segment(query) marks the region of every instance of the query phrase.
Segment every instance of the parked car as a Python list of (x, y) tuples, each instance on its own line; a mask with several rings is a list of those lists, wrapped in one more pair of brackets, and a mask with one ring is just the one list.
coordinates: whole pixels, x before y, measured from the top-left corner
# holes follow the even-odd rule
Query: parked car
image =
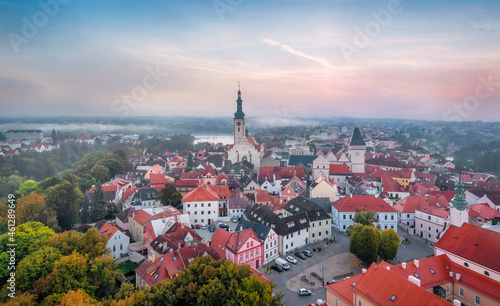
[(288, 262), (293, 263), (291, 264), (295, 264), (297, 263), (297, 259), (295, 259), (295, 258), (291, 256), (287, 256), (286, 258)]
[(209, 225), (208, 228), (210, 232), (214, 232), (214, 227), (211, 225)]
[(201, 229), (206, 229), (207, 228), (206, 224), (202, 224), (201, 227)]
[(290, 267), (289, 263), (285, 260), (281, 258), (279, 258), (279, 257), (275, 259), (275, 264), (279, 266), (283, 269), (285, 270), (289, 270), (290, 268)]
[(196, 229), (200, 229), (200, 224), (196, 224)]
[(238, 221), (238, 217), (234, 216), (231, 218), (232, 222), (237, 223)]
[(312, 257), (312, 252), (311, 252), (308, 250), (303, 250), (302, 252), (305, 256), (310, 257)]
[(308, 258), (301, 252), (295, 252), (295, 254), (294, 252), (295, 256), (303, 260), (305, 260)]
[(282, 267), (275, 264), (271, 266), (271, 269), (278, 271), (280, 274), (283, 270), (283, 269)]
[(307, 296), (312, 294), (312, 292), (308, 289), (304, 288), (300, 288), (298, 292), (299, 296)]
[(326, 302), (321, 299), (317, 299), (316, 304), (317, 305), (321, 305), (326, 304), (324, 303)]

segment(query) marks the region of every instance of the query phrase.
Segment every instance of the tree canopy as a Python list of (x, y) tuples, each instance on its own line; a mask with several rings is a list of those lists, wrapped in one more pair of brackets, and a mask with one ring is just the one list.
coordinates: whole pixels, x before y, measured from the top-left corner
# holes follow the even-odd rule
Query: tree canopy
[(175, 183), (173, 182), (165, 182), (165, 187), (161, 189), (156, 199), (162, 201), (160, 202), (164, 205), (170, 205), (177, 208), (180, 208), (182, 203), (182, 196), (179, 191), (178, 191)]
[(399, 247), (400, 241), (398, 234), (392, 229), (386, 229), (382, 231), (381, 238), (379, 246), (379, 253), (380, 257), (384, 260), (391, 260), (395, 258)]
[(228, 260), (215, 261), (211, 256), (202, 256), (194, 259), (188, 267), (180, 272), (179, 277), (173, 280), (166, 280), (154, 286), (136, 292), (125, 299), (116, 301), (116, 305), (212, 305), (281, 305), (282, 292), (273, 297), (274, 284), (270, 285), (252, 275), (249, 265), (236, 265)]
[(354, 254), (362, 261), (368, 265), (372, 263), (377, 261), (378, 250), (381, 237), (381, 233), (379, 229), (375, 227), (367, 225), (356, 224), (352, 229), (350, 237), (350, 252)]

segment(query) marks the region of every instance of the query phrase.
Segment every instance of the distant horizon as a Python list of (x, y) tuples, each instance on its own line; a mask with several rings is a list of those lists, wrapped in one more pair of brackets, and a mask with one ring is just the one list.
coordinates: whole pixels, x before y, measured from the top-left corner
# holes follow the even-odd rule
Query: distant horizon
[(53, 6), (30, 0), (22, 2), (7, 0), (0, 3), (0, 17), (4, 43), (0, 45), (0, 93), (1, 116), (20, 117), (29, 115), (48, 116), (65, 116), (77, 114), (88, 116), (190, 116), (209, 117), (230, 116), (235, 112), (238, 87), (241, 83), (243, 110), (247, 116), (275, 122), (291, 118), (340, 117), (444, 121), (499, 121), (500, 105), (500, 17), (500, 3), (494, 0), (418, 1), (401, 0), (273, 1), (129, 1), (52, 1)]

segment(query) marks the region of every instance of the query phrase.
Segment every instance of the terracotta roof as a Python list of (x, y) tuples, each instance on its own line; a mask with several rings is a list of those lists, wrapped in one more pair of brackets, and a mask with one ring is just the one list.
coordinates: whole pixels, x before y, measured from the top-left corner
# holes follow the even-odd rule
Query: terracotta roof
[(359, 282), (359, 280), (362, 276), (364, 274), (358, 274), (358, 275), (351, 277), (348, 279), (333, 283), (325, 286), (325, 288), (333, 293), (341, 299), (348, 305), (354, 305), (352, 288), (352, 284), (355, 282)]
[(352, 291), (362, 296), (374, 305), (401, 305), (410, 306), (433, 305), (439, 306), (450, 305), (448, 302), (409, 281), (403, 281), (401, 277), (383, 267), (373, 263), (370, 267), (361, 277), (357, 282), (351, 281)]
[(179, 187), (193, 186), (197, 186), (199, 182), (199, 180), (195, 179), (180, 179), (176, 181), (176, 185)]
[(332, 164), (330, 165), (329, 174), (332, 175), (352, 175), (352, 173), (346, 163), (342, 163), (344, 164)]
[(450, 207), (449, 203), (444, 196), (408, 196), (403, 199), (393, 206), (393, 208), (400, 212), (405, 213), (414, 213), (417, 209), (421, 210), (424, 208), (429, 206), (439, 208), (439, 207), (444, 208)]
[(496, 301), (500, 301), (500, 283), (491, 278), (484, 275), (478, 273), (470, 269), (452, 262), (451, 270), (456, 274), (460, 274), (460, 278), (458, 281), (455, 276), (455, 281), (473, 290), (491, 298)]
[(378, 212), (385, 212), (394, 213), (398, 212), (381, 198), (370, 195), (352, 195), (352, 197), (348, 196), (342, 198), (332, 203), (333, 207), (334, 207), (340, 212), (356, 212), (356, 209), (360, 209), (371, 210)]
[(134, 194), (137, 188), (135, 186), (131, 188), (127, 188), (122, 196), (122, 201), (124, 201), (128, 199), (128, 198)]
[(135, 271), (147, 284), (151, 286), (164, 280), (180, 272), (184, 268), (188, 267), (191, 262), (194, 258), (209, 255), (215, 260), (219, 260), (220, 258), (218, 254), (214, 250), (202, 243), (201, 243), (190, 246), (181, 248), (176, 251), (166, 254), (158, 258), (153, 262), (149, 260), (145, 260)]
[(217, 193), (213, 190), (208, 185), (200, 184), (197, 188), (184, 195), (183, 200), (183, 202), (208, 201), (218, 201), (219, 197)]
[(416, 266), (414, 261), (405, 263), (405, 268), (403, 268), (403, 264), (393, 266), (384, 261), (379, 264), (379, 267), (390, 267), (390, 271), (398, 275), (407, 280), (409, 275), (414, 276), (416, 272), (421, 282), (421, 287), (426, 289), (449, 282), (453, 280), (449, 273), (452, 266), (452, 262), (446, 254), (440, 255), (418, 260), (418, 267)]
[(232, 252), (236, 254), (239, 252), (242, 247), (244, 247), (246, 242), (250, 240), (255, 240), (256, 242), (254, 246), (252, 247), (256, 247), (260, 245), (261, 243), (258, 237), (253, 230), (254, 229), (248, 229), (243, 231), (231, 233), (229, 238), (226, 244), (226, 247)]
[(255, 198), (256, 202), (271, 202), (272, 200), (272, 199), (269, 193), (265, 190), (256, 190), (256, 194)]
[(214, 233), (210, 244), (211, 246), (218, 255), (222, 258), (226, 259), (226, 254), (225, 249), (227, 241), (228, 241), (231, 234), (227, 231), (223, 229), (220, 229)]
[(470, 212), (473, 211), (477, 212), (480, 217), (486, 219), (492, 219), (496, 217), (500, 217), (500, 212), (492, 208), (486, 203), (481, 203), (479, 204), (475, 204), (471, 205), (471, 209)]
[(400, 170), (389, 170), (388, 172), (389, 176), (393, 178), (395, 177), (397, 178), (410, 179), (413, 173), (413, 170), (407, 169), (402, 169)]
[(500, 273), (500, 260), (498, 260), (498, 254), (500, 254), (500, 233), (474, 226), (467, 223), (465, 223), (460, 227), (452, 226), (447, 230), (443, 236), (434, 246), (448, 252), (459, 256), (483, 266), (488, 267)]
[(454, 197), (455, 196), (455, 192), (453, 191), (442, 191), (439, 190), (435, 191), (428, 191), (427, 194), (433, 196), (441, 196), (445, 197), (448, 202), (452, 202), (451, 201)]
[(143, 226), (149, 221), (152, 216), (150, 214), (143, 210), (140, 210), (132, 212), (133, 216), (132, 219), (134, 220)]
[(387, 174), (385, 174), (380, 178), (382, 179), (383, 191), (386, 192), (407, 192), (400, 184), (393, 179)]
[(163, 174), (157, 173), (153, 173), (151, 174), (150, 175), (150, 185), (163, 185), (167, 182), (169, 181), (173, 181), (175, 179), (167, 177)]

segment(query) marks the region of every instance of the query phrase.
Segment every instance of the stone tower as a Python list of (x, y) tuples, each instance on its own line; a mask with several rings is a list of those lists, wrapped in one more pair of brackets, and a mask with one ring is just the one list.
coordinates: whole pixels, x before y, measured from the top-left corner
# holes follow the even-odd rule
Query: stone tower
[(245, 135), (246, 128), (245, 125), (245, 118), (244, 120), (245, 115), (242, 110), (242, 106), (241, 91), (239, 86), (238, 95), (238, 99), (236, 100), (237, 104), (237, 110), (234, 114), (234, 144), (237, 144)]
[(465, 188), (461, 180), (461, 174), (460, 179), (456, 186), (455, 191), (455, 195), (452, 201), (452, 206), (450, 209), (450, 213), (451, 225), (458, 226), (456, 227), (461, 227), (463, 223), (468, 223), (469, 208), (467, 206), (468, 203), (465, 199), (464, 192)]
[(349, 149), (348, 147), (350, 162), (351, 160), (351, 173), (365, 173), (365, 161), (366, 145), (360, 132), (358, 128), (355, 128), (349, 144)]

